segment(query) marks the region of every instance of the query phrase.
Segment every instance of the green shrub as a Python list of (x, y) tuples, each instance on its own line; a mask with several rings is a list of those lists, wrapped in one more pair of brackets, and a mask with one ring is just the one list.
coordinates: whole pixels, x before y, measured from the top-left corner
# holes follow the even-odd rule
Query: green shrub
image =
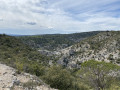
[(39, 85), (38, 83), (31, 81), (27, 81), (29, 82), (23, 83), (23, 87), (26, 88), (30, 89), (28, 90), (33, 90), (34, 88), (35, 87)]
[(47, 71), (44, 77), (43, 77), (46, 82), (46, 83), (50, 84), (51, 87), (56, 88), (62, 90), (67, 90), (71, 88), (72, 88), (72, 84), (73, 78), (70, 73), (71, 72), (69, 72), (65, 69), (61, 68), (63, 67), (57, 66), (52, 66), (52, 67), (48, 69), (48, 73)]
[(98, 90), (102, 90), (110, 88), (112, 84), (113, 84), (117, 81), (114, 80), (117, 78), (117, 73), (115, 77), (113, 73), (118, 72), (120, 69), (120, 67), (116, 65), (111, 63), (107, 63), (102, 61), (103, 62), (99, 62), (94, 60), (90, 60), (85, 62), (82, 64), (81, 70), (78, 72), (78, 75), (82, 75), (81, 76), (83, 80), (84, 81), (90, 85), (94, 88)]
[(18, 75), (19, 74), (23, 71), (23, 64), (18, 61), (15, 62), (15, 63)]

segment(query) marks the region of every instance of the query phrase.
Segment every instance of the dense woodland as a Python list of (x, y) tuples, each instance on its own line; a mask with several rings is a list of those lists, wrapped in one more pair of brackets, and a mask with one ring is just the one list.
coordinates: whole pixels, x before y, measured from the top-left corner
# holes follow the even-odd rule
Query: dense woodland
[[(4, 34), (2, 35), (0, 35), (0, 62), (8, 65), (13, 67), (17, 69), (17, 73), (25, 72), (33, 74), (37, 76), (42, 79), (42, 80), (53, 88), (55, 88), (61, 90), (119, 90), (120, 88), (120, 66), (110, 63), (103, 62), (105, 61), (99, 62), (94, 60), (90, 60), (83, 63), (82, 62), (79, 69), (75, 68), (71, 69), (64, 67), (61, 65), (57, 65), (57, 63), (50, 65), (48, 64), (51, 59), (55, 60), (53, 58), (42, 55), (35, 49), (35, 48), (37, 47), (33, 46), (34, 48), (30, 48), (32, 47), (32, 43), (31, 42), (35, 41), (35, 45), (37, 44), (42, 45), (39, 47), (39, 45), (37, 48), (40, 48), (40, 47), (44, 48), (51, 50), (56, 48), (59, 45), (63, 44), (67, 44), (68, 46), (72, 45), (75, 41), (73, 40), (80, 40), (77, 38), (80, 38), (79, 34), (73, 34), (71, 38), (70, 37), (69, 35), (54, 35), (30, 36), (26, 36), (19, 38), (20, 37), (16, 37), (8, 36)], [(87, 33), (81, 34), (84, 35), (80, 37), (85, 38), (89, 36), (97, 34), (99, 32), (94, 32), (96, 33)], [(29, 46), (27, 46), (26, 42), (29, 44), (31, 45)], [(48, 46), (51, 48), (47, 48), (43, 46)], [(23, 40), (25, 41), (23, 44)], [(97, 47), (96, 45), (95, 48)]]

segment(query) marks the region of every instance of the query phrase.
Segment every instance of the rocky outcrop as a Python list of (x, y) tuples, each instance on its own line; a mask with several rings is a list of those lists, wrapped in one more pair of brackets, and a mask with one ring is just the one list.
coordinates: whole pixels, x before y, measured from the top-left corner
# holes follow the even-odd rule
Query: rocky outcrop
[(41, 80), (37, 77), (33, 75), (31, 75), (27, 73), (25, 73), (17, 74), (15, 69), (10, 67), (3, 64), (0, 64), (0, 90), (54, 90), (56, 89), (52, 89)]
[(61, 55), (61, 57), (58, 61), (58, 63), (70, 68), (80, 68), (80, 64), (85, 61), (91, 60), (91, 59), (99, 61), (103, 61), (115, 63), (119, 65), (120, 63), (120, 32), (114, 32), (110, 31), (112, 32), (104, 32), (92, 37), (88, 38), (87, 39), (82, 41), (79, 43), (69, 47), (60, 51)]

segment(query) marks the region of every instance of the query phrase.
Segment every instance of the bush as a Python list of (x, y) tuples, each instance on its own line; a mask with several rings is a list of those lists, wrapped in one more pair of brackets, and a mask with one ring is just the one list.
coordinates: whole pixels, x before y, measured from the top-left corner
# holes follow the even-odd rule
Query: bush
[(98, 90), (102, 90), (110, 88), (112, 84), (113, 84), (117, 81), (114, 80), (117, 78), (117, 74), (114, 74), (120, 70), (120, 67), (116, 65), (111, 63), (107, 63), (102, 61), (103, 62), (93, 61), (95, 60), (90, 60), (88, 61), (87, 61), (83, 63), (81, 69), (78, 74), (79, 75), (81, 75), (82, 79), (85, 81), (94, 88)]
[(56, 88), (62, 90), (67, 90), (71, 88), (72, 88), (72, 84), (73, 78), (70, 73), (70, 71), (69, 73), (66, 69), (62, 69), (62, 67), (58, 66), (52, 66), (52, 67), (48, 69), (48, 73), (47, 71), (44, 77), (43, 77), (47, 84), (50, 84), (51, 87)]

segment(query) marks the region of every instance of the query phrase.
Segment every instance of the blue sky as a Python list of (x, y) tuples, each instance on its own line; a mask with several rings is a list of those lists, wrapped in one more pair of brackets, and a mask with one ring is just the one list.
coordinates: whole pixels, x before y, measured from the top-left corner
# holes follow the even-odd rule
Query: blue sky
[(23, 35), (30, 34), (28, 35), (37, 34), (43, 34), (62, 33), (69, 33), (84, 32), (88, 31), (107, 30), (120, 30), (120, 0), (0, 0), (0, 33), (15, 34), (25, 34)]

